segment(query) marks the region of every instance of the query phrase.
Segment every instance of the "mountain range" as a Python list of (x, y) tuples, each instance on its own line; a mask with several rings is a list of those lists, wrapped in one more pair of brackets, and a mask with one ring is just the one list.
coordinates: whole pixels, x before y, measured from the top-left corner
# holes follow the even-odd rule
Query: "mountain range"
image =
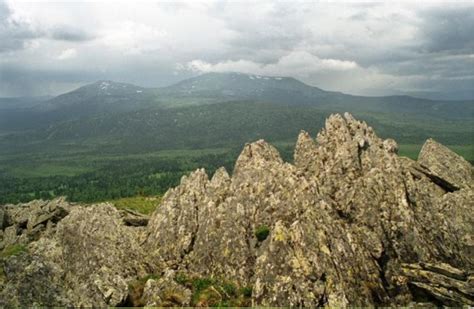
[(322, 90), (290, 77), (275, 77), (236, 73), (207, 73), (164, 88), (145, 88), (129, 84), (102, 80), (53, 98), (37, 98), (16, 100), (21, 103), (13, 104), (14, 100), (0, 100), (0, 142), (9, 148), (64, 143), (74, 143), (115, 146), (117, 151), (140, 151), (185, 148), (203, 148), (239, 145), (257, 138), (265, 138), (271, 141), (288, 141), (293, 139), (301, 128), (314, 133), (321, 128), (326, 117), (333, 112), (350, 112), (371, 123), (383, 136), (396, 138), (404, 143), (421, 143), (428, 137), (433, 137), (447, 144), (472, 144), (474, 128), (474, 101), (440, 101), (404, 96), (367, 97)]

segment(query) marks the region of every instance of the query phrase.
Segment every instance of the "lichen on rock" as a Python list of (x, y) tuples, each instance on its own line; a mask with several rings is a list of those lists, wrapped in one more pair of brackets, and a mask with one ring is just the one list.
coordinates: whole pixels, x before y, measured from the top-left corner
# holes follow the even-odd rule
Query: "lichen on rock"
[[(166, 206), (158, 208), (152, 216), (147, 245), (148, 250), (162, 250), (163, 242), (177, 244), (172, 248), (179, 248), (184, 238), (178, 233), (169, 233), (169, 218), (180, 212), (182, 218), (199, 218), (192, 225), (193, 248), (177, 259), (162, 253), (166, 265), (176, 265), (181, 270), (219, 277), (227, 276), (253, 286), (253, 303), (268, 306), (283, 306), (401, 305), (409, 303), (415, 298), (410, 280), (402, 271), (401, 264), (421, 262), (447, 262), (470, 269), (472, 265), (472, 225), (471, 219), (461, 216), (459, 212), (471, 210), (471, 165), (449, 150), (439, 147), (441, 154), (431, 154), (439, 161), (448, 156), (462, 171), (458, 179), (446, 181), (464, 189), (454, 193), (441, 183), (446, 172), (422, 159), (419, 163), (397, 156), (398, 146), (393, 139), (383, 140), (365, 123), (347, 115), (330, 115), (324, 128), (314, 140), (305, 132), (300, 132), (295, 151), (295, 165), (284, 163), (276, 149), (261, 140), (245, 146), (237, 161), (232, 177), (221, 185), (210, 187), (206, 176), (193, 183), (185, 182), (172, 191), (173, 196), (163, 198)], [(256, 239), (254, 231), (260, 226), (269, 226), (269, 236), (262, 241)], [(192, 207), (182, 201), (195, 198)], [(232, 246), (222, 246), (223, 242)]]

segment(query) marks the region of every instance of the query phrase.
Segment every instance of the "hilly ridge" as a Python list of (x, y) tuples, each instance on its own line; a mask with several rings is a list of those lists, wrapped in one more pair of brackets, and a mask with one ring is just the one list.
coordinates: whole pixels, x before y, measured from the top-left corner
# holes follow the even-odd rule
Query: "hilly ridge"
[(52, 197), (61, 194), (78, 201), (98, 201), (141, 194), (161, 194), (178, 180), (182, 174), (199, 166), (207, 166), (211, 171), (221, 165), (230, 166), (237, 155), (235, 151), (251, 140), (264, 139), (278, 145), (287, 158), (291, 152), (295, 136), (302, 129), (314, 134), (324, 126), (324, 119), (334, 112), (352, 112), (356, 117), (370, 122), (382, 138), (394, 138), (400, 142), (401, 153), (415, 159), (423, 142), (431, 137), (448, 146), (469, 160), (474, 160), (474, 101), (433, 101), (403, 96), (379, 97), (362, 97), (327, 91), (307, 85), (292, 78), (262, 76), (232, 73), (208, 73), (165, 88), (146, 88), (108, 81), (100, 81), (52, 99), (14, 110), (0, 111), (0, 195), (4, 202), (27, 201), (39, 196)]
[[(38, 138), (70, 138), (113, 137), (113, 134), (132, 135), (134, 131), (124, 133), (127, 123), (138, 131), (159, 135), (164, 126), (171, 126), (179, 130), (181, 123), (175, 125), (171, 122), (162, 120), (162, 115), (176, 119), (187, 113), (207, 114), (215, 109), (215, 118), (206, 118), (206, 122), (196, 121), (194, 127), (211, 126), (219, 130), (229, 130), (229, 128), (216, 128), (212, 122), (219, 122), (218, 116), (228, 111), (233, 114), (234, 122), (248, 123), (243, 117), (246, 113), (245, 106), (262, 117), (267, 113), (276, 113), (284, 110), (287, 118), (295, 119), (304, 108), (314, 117), (317, 111), (326, 116), (331, 113), (349, 111), (364, 119), (368, 117), (389, 127), (394, 126), (395, 120), (404, 118), (416, 124), (434, 122), (442, 125), (446, 122), (451, 128), (464, 126), (474, 119), (474, 101), (434, 101), (406, 96), (372, 97), (362, 97), (327, 91), (307, 85), (293, 78), (283, 77), (273, 77), (235, 73), (209, 73), (185, 80), (169, 87), (150, 89), (127, 84), (108, 81), (100, 81), (40, 103), (31, 108), (3, 113), (4, 120), (0, 115), (0, 131), (8, 131), (9, 126), (16, 131), (23, 129), (34, 129), (40, 133), (30, 136), (30, 140)], [(297, 128), (307, 128), (303, 123), (294, 123), (290, 134), (284, 138), (291, 138)], [(281, 125), (282, 117), (274, 121), (266, 120), (271, 128)], [(428, 136), (438, 137), (437, 132), (431, 131)], [(451, 144), (446, 138), (442, 137), (443, 142)], [(141, 125), (138, 116), (144, 117)], [(81, 127), (81, 123), (87, 123), (87, 127)], [(428, 126), (420, 129), (430, 131)], [(235, 105), (240, 105), (240, 110), (235, 109)], [(230, 102), (233, 107), (225, 106)], [(151, 115), (156, 115), (155, 122)], [(399, 135), (404, 143), (403, 135)], [(136, 139), (140, 137), (137, 131)], [(271, 136), (262, 136), (271, 139)], [(406, 130), (406, 126), (400, 128)]]
[[(437, 101), (404, 96), (371, 97), (350, 95), (338, 92), (328, 91), (309, 85), (290, 77), (275, 77), (235, 73), (206, 73), (164, 88), (145, 88), (129, 84), (103, 80), (83, 86), (77, 89), (48, 100), (31, 99), (33, 103), (29, 104), (21, 103), (25, 98), (17, 103), (22, 112), (28, 112), (44, 113), (62, 111), (62, 118), (55, 120), (63, 120), (71, 118), (73, 114), (77, 116), (85, 116), (103, 113), (112, 113), (143, 109), (151, 106), (172, 108), (184, 105), (199, 105), (230, 101), (255, 101), (268, 103), (296, 105), (316, 105), (325, 109), (351, 109), (359, 111), (380, 111), (414, 113), (422, 110), (428, 114), (446, 117), (472, 117), (474, 112), (473, 101)], [(8, 110), (14, 110), (13, 103), (9, 103)]]
[[(73, 138), (79, 141), (110, 139), (129, 145), (134, 145), (139, 149), (209, 148), (233, 145), (242, 145), (249, 140), (265, 138), (271, 141), (290, 141), (298, 134), (298, 126), (310, 132), (317, 132), (324, 123), (324, 119), (332, 112), (316, 106), (297, 106), (246, 101), (233, 101), (222, 104), (214, 104), (163, 109), (152, 108), (129, 112), (60, 123), (52, 126), (45, 132), (48, 140), (66, 141)], [(388, 120), (384, 114), (356, 112), (355, 114), (371, 121), (384, 136), (396, 138), (404, 142), (421, 143), (431, 135), (446, 143), (455, 144), (463, 144), (472, 136), (470, 132), (464, 132), (465, 128), (461, 128), (462, 121), (448, 123), (438, 128), (430, 123), (438, 122), (431, 117), (415, 117), (408, 115), (392, 115)], [(403, 128), (408, 122), (412, 125)]]
[[(110, 81), (99, 81), (50, 99), (32, 99), (28, 103), (18, 104), (16, 109), (12, 103), (7, 105), (8, 109), (0, 109), (0, 131), (15, 131), (25, 129), (41, 129), (53, 123), (107, 113), (112, 113), (123, 112), (143, 108), (149, 100), (147, 93), (147, 89), (130, 84), (118, 83)], [(20, 103), (27, 100), (23, 99)]]
[(429, 115), (452, 118), (474, 117), (474, 101), (436, 101), (403, 95), (378, 97), (358, 96), (346, 94), (340, 92), (326, 91), (317, 87), (311, 86), (291, 77), (275, 77), (236, 73), (207, 73), (159, 90), (162, 95), (177, 98), (206, 98), (211, 102), (216, 100), (227, 101), (245, 100), (293, 105), (304, 105), (317, 106), (332, 112), (342, 112), (346, 110), (364, 112), (385, 112), (390, 113), (394, 112), (412, 114), (422, 112)]
[(35, 106), (35, 109), (42, 111), (51, 111), (69, 107), (78, 108), (80, 106), (84, 112), (93, 113), (115, 109), (119, 111), (122, 109), (129, 110), (136, 108), (135, 104), (143, 100), (146, 93), (147, 89), (140, 87), (134, 85), (109, 81), (99, 81), (79, 88), (70, 92), (58, 96), (42, 104)]
[(200, 97), (217, 98), (229, 100), (253, 100), (280, 103), (287, 103), (296, 104), (309, 103), (307, 99), (324, 98), (338, 93), (325, 91), (316, 87), (309, 86), (291, 77), (275, 77), (245, 74), (239, 73), (208, 73), (192, 78), (188, 79), (163, 89), (163, 93), (178, 97)]

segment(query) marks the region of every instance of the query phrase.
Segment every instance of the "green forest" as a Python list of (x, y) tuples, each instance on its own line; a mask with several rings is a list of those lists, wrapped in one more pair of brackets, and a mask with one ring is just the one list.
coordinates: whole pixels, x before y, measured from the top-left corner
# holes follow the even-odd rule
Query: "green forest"
[[(204, 167), (210, 178), (216, 169), (222, 166), (230, 173), (242, 147), (228, 148), (191, 150), (160, 151), (155, 153), (132, 155), (101, 156), (96, 154), (81, 156), (77, 160), (66, 157), (58, 161), (50, 158), (31, 160), (31, 157), (3, 159), (0, 174), (0, 204), (26, 202), (36, 199), (48, 199), (59, 196), (66, 196), (69, 201), (88, 203), (115, 200), (126, 197), (143, 196), (161, 196), (170, 188), (178, 185), (181, 177), (198, 168)], [(274, 143), (283, 159), (288, 162), (292, 162), (293, 150), (293, 144), (285, 143)], [(417, 144), (402, 144), (398, 154), (416, 159), (421, 146)], [(473, 162), (473, 146), (449, 146), (455, 151)]]
[(33, 101), (24, 109), (25, 102), (0, 101), (0, 204), (26, 202), (35, 199), (47, 199), (64, 195), (71, 201), (88, 203), (133, 197), (161, 196), (170, 188), (178, 184), (182, 176), (203, 166), (211, 177), (216, 169), (223, 166), (231, 173), (236, 159), (245, 143), (264, 139), (278, 148), (284, 160), (291, 161), (295, 142), (301, 129), (315, 136), (324, 127), (327, 117), (334, 113), (350, 112), (355, 117), (368, 123), (381, 138), (394, 138), (400, 145), (400, 155), (416, 159), (423, 143), (429, 138), (433, 138), (470, 161), (474, 161), (474, 101), (435, 101), (405, 96), (363, 97), (327, 91), (303, 83), (293, 78), (263, 78), (256, 80), (251, 76), (233, 73), (210, 73), (194, 77), (164, 88), (143, 88), (128, 84), (107, 82), (107, 92), (102, 81), (87, 85), (45, 101)]
[(99, 166), (91, 160), (88, 164), (90, 171), (82, 172), (78, 168), (76, 174), (71, 174), (71, 171), (67, 171), (69, 175), (64, 175), (64, 170), (57, 166), (51, 165), (41, 169), (42, 176), (38, 176), (34, 171), (31, 175), (20, 169), (15, 169), (19, 175), (5, 172), (0, 174), (0, 203), (12, 203), (25, 202), (35, 199), (48, 199), (58, 196), (65, 196), (72, 202), (96, 202), (116, 199), (133, 196), (152, 196), (164, 194), (169, 188), (177, 185), (182, 176), (199, 167), (204, 167), (211, 175), (218, 167), (223, 166), (230, 170), (237, 154), (229, 152), (220, 154), (210, 154), (203, 156), (182, 156), (133, 159), (127, 158), (120, 158), (104, 162)]

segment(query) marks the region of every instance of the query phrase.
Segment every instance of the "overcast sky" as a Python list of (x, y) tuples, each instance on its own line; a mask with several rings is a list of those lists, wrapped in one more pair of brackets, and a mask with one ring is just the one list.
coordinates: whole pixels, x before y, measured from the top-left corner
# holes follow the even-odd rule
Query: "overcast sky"
[(107, 79), (128, 82), (143, 86), (163, 86), (203, 72), (228, 71), (295, 77), (307, 83), (324, 89), (366, 95), (442, 93), (446, 95), (474, 96), (474, 1), (442, 3), (425, 2), (417, 4), (411, 2), (389, 3), (280, 2), (248, 1), (167, 2), (137, 1), (40, 1), (0, 0), (0, 96), (55, 95), (100, 79)]

